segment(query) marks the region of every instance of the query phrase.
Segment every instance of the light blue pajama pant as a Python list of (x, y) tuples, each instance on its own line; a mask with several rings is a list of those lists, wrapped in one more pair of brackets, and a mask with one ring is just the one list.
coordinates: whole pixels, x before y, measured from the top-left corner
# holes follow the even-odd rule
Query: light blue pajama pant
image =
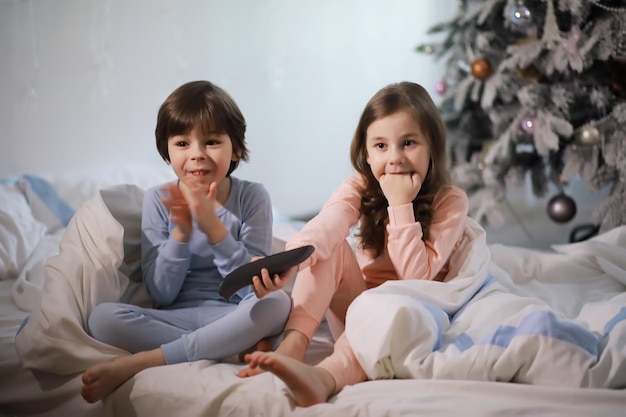
[(88, 319), (89, 333), (97, 340), (133, 353), (150, 350), (161, 347), (167, 364), (171, 364), (206, 359), (218, 360), (230, 357), (251, 348), (261, 339), (281, 335), (292, 307), (290, 297), (283, 291), (275, 291), (259, 300), (252, 292), (238, 304), (215, 300), (206, 300), (200, 306), (160, 309), (151, 309), (123, 303), (103, 303), (96, 306)]

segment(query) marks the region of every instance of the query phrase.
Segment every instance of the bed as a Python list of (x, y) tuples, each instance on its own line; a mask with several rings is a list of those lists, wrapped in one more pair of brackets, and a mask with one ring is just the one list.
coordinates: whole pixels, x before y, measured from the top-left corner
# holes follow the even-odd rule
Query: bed
[[(84, 322), (91, 308), (99, 302), (116, 299), (143, 304), (148, 300), (137, 273), (140, 204), (144, 189), (173, 178), (168, 167), (90, 173), (55, 175), (26, 175), (3, 179), (0, 185), (0, 267), (0, 416), (108, 416), (274, 416), (448, 416), (460, 413), (465, 416), (626, 416), (626, 278), (626, 227), (618, 228), (581, 243), (556, 246), (549, 252), (495, 244), (487, 246), (489, 275), (506, 284), (508, 291), (536, 299), (574, 321), (587, 316), (586, 330), (598, 336), (600, 350), (591, 370), (593, 384), (539, 384), (499, 381), (487, 377), (455, 378), (443, 374), (421, 379), (390, 379), (370, 381), (347, 387), (328, 403), (306, 408), (296, 407), (286, 386), (269, 372), (242, 380), (235, 373), (242, 365), (202, 361), (148, 369), (137, 374), (101, 402), (89, 405), (80, 398), (80, 374), (89, 365), (116, 356), (120, 351), (91, 339), (84, 331)], [(332, 351), (332, 338), (324, 322), (307, 352), (306, 362), (315, 364)], [(275, 213), (274, 250), (278, 252), (300, 224)], [(563, 362), (563, 369), (573, 366), (569, 356), (560, 352), (561, 357), (542, 359)], [(610, 343), (610, 361), (600, 362)], [(608, 342), (607, 325), (613, 342)]]

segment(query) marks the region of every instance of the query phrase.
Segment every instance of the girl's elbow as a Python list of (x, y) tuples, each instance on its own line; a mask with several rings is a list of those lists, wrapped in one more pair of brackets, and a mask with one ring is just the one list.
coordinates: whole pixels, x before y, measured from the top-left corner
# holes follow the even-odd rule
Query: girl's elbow
[(422, 270), (414, 268), (406, 271), (401, 278), (403, 280), (435, 280), (435, 275), (437, 274), (433, 275), (431, 270), (426, 270), (422, 269)]

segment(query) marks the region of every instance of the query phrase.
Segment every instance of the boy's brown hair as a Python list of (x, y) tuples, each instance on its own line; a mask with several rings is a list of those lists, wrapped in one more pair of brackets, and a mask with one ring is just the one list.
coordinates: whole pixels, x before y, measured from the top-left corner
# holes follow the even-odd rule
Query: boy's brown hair
[(159, 154), (169, 164), (168, 140), (173, 136), (187, 134), (197, 127), (205, 134), (213, 133), (226, 134), (230, 137), (232, 143), (233, 151), (238, 157), (238, 161), (231, 161), (227, 177), (238, 167), (239, 160), (248, 161), (249, 153), (245, 142), (246, 120), (233, 98), (223, 89), (208, 81), (193, 81), (182, 85), (175, 90), (168, 96), (159, 109), (155, 131), (156, 143)]

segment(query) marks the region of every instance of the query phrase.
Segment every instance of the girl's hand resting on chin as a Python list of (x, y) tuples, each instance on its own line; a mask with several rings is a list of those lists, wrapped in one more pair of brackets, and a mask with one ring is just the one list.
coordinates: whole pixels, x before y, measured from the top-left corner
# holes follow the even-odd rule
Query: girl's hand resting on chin
[(421, 189), (422, 180), (419, 174), (415, 172), (410, 173), (388, 174), (384, 174), (379, 178), (379, 182), (382, 191), (388, 202), (389, 206), (397, 206), (412, 203)]

